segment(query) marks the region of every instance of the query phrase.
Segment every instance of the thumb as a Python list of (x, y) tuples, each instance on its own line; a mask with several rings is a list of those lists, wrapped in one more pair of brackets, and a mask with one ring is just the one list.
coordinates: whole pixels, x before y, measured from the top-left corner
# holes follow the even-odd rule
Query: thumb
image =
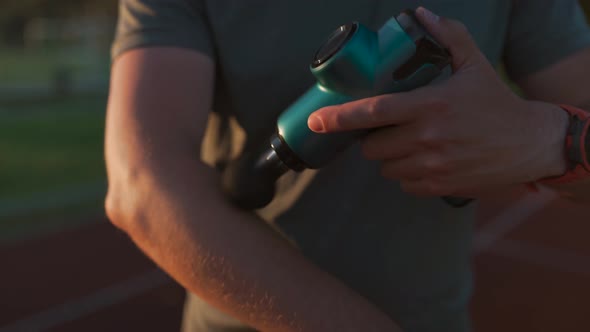
[(464, 24), (458, 21), (438, 16), (424, 7), (419, 7), (415, 12), (416, 16), (433, 38), (443, 46), (448, 49), (452, 57), (452, 66), (454, 71), (474, 64), (480, 61), (482, 57), (481, 53)]

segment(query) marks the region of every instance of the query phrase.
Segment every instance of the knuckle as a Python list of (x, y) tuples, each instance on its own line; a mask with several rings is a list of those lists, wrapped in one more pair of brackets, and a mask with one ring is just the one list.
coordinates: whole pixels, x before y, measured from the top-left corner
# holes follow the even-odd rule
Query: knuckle
[(434, 157), (430, 157), (430, 158), (425, 159), (423, 163), (423, 166), (427, 172), (431, 173), (438, 174), (443, 171), (445, 167), (445, 163), (443, 162), (441, 158)]
[(428, 126), (428, 127), (423, 129), (419, 131), (417, 138), (417, 142), (420, 147), (428, 149), (435, 148), (439, 146), (439, 136), (438, 129), (432, 126)]
[(440, 176), (445, 176), (450, 174), (453, 170), (453, 166), (449, 159), (442, 156), (432, 156), (434, 157), (427, 158), (424, 162), (424, 166), (427, 172), (433, 175)]
[(367, 112), (370, 117), (375, 121), (380, 122), (382, 121), (382, 116), (383, 116), (386, 105), (386, 100), (382, 97), (374, 97), (376, 98), (372, 98), (368, 104), (367, 108)]

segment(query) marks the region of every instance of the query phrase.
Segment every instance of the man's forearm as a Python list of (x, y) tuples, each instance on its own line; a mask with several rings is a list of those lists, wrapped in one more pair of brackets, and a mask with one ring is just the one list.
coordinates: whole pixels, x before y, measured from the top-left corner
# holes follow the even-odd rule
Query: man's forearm
[(216, 173), (199, 161), (199, 146), (205, 131), (213, 91), (214, 65), (208, 57), (190, 50), (164, 47), (132, 50), (119, 57), (114, 63), (107, 116), (105, 149), (109, 186), (107, 210), (113, 223), (127, 232), (143, 251), (187, 289), (223, 311), (260, 330), (269, 331), (382, 331), (395, 330), (395, 326), (388, 317), (360, 296), (326, 273), (314, 266), (285, 240), (252, 214), (233, 209), (219, 193)]
[[(118, 223), (133, 239), (140, 248), (185, 287), (220, 309), (261, 330), (280, 331), (387, 331), (396, 329), (392, 321), (363, 298), (311, 264), (296, 250), (266, 225), (253, 216), (229, 207), (215, 188), (217, 184), (214, 172), (190, 157), (164, 161), (157, 168), (132, 170), (131, 182), (113, 180), (108, 199), (113, 206), (130, 204), (135, 207), (130, 214), (121, 216), (114, 212), (113, 219), (130, 219)], [(113, 211), (125, 210), (114, 207)]]

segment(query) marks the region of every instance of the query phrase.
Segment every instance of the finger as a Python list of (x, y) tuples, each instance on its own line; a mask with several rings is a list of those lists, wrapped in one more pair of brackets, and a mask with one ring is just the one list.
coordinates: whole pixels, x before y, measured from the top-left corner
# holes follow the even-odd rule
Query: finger
[(423, 7), (419, 7), (416, 11), (416, 16), (424, 26), (430, 33), (441, 45), (449, 50), (452, 56), (452, 66), (455, 71), (473, 62), (478, 62), (481, 58), (481, 53), (464, 24), (458, 21), (446, 18), (440, 17)]
[(432, 180), (423, 178), (421, 179), (413, 179), (405, 180), (401, 182), (401, 188), (404, 192), (418, 196), (425, 197), (444, 196), (449, 195), (447, 194), (445, 188)]
[(419, 116), (420, 110), (437, 107), (434, 102), (428, 102), (432, 99), (428, 93), (430, 87), (425, 87), (408, 92), (377, 96), (335, 106), (331, 106), (320, 109), (312, 114), (308, 120), (308, 126), (313, 132), (324, 133), (346, 131), (373, 128), (401, 124), (411, 121)]
[(366, 159), (371, 160), (382, 160), (399, 159), (424, 148), (416, 136), (419, 131), (416, 125), (412, 124), (407, 124), (399, 126), (392, 126), (386, 127), (373, 131), (362, 139), (361, 144), (363, 154)]
[(498, 185), (488, 185), (484, 188), (480, 188), (480, 184), (472, 179), (467, 179), (462, 176), (446, 176), (442, 177), (423, 177), (407, 178), (401, 179), (401, 186), (403, 191), (412, 194), (420, 196), (446, 196), (470, 198), (479, 197), (483, 195), (496, 192), (506, 186)]
[(383, 177), (397, 180), (406, 179), (439, 179), (448, 175), (450, 171), (450, 168), (443, 158), (435, 154), (418, 154), (405, 158), (394, 160), (388, 160), (382, 163), (381, 168), (381, 173)]

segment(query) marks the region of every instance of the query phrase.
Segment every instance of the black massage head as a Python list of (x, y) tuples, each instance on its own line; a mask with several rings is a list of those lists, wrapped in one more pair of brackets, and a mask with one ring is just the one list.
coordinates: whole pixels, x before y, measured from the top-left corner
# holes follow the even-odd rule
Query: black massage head
[(278, 157), (274, 151), (269, 145), (267, 150), (260, 153), (255, 153), (245, 154), (240, 158), (230, 163), (224, 171), (222, 179), (222, 187), (225, 194), (237, 207), (247, 210), (252, 210), (262, 208), (271, 202), (275, 194), (275, 184), (279, 177), (288, 170)]

